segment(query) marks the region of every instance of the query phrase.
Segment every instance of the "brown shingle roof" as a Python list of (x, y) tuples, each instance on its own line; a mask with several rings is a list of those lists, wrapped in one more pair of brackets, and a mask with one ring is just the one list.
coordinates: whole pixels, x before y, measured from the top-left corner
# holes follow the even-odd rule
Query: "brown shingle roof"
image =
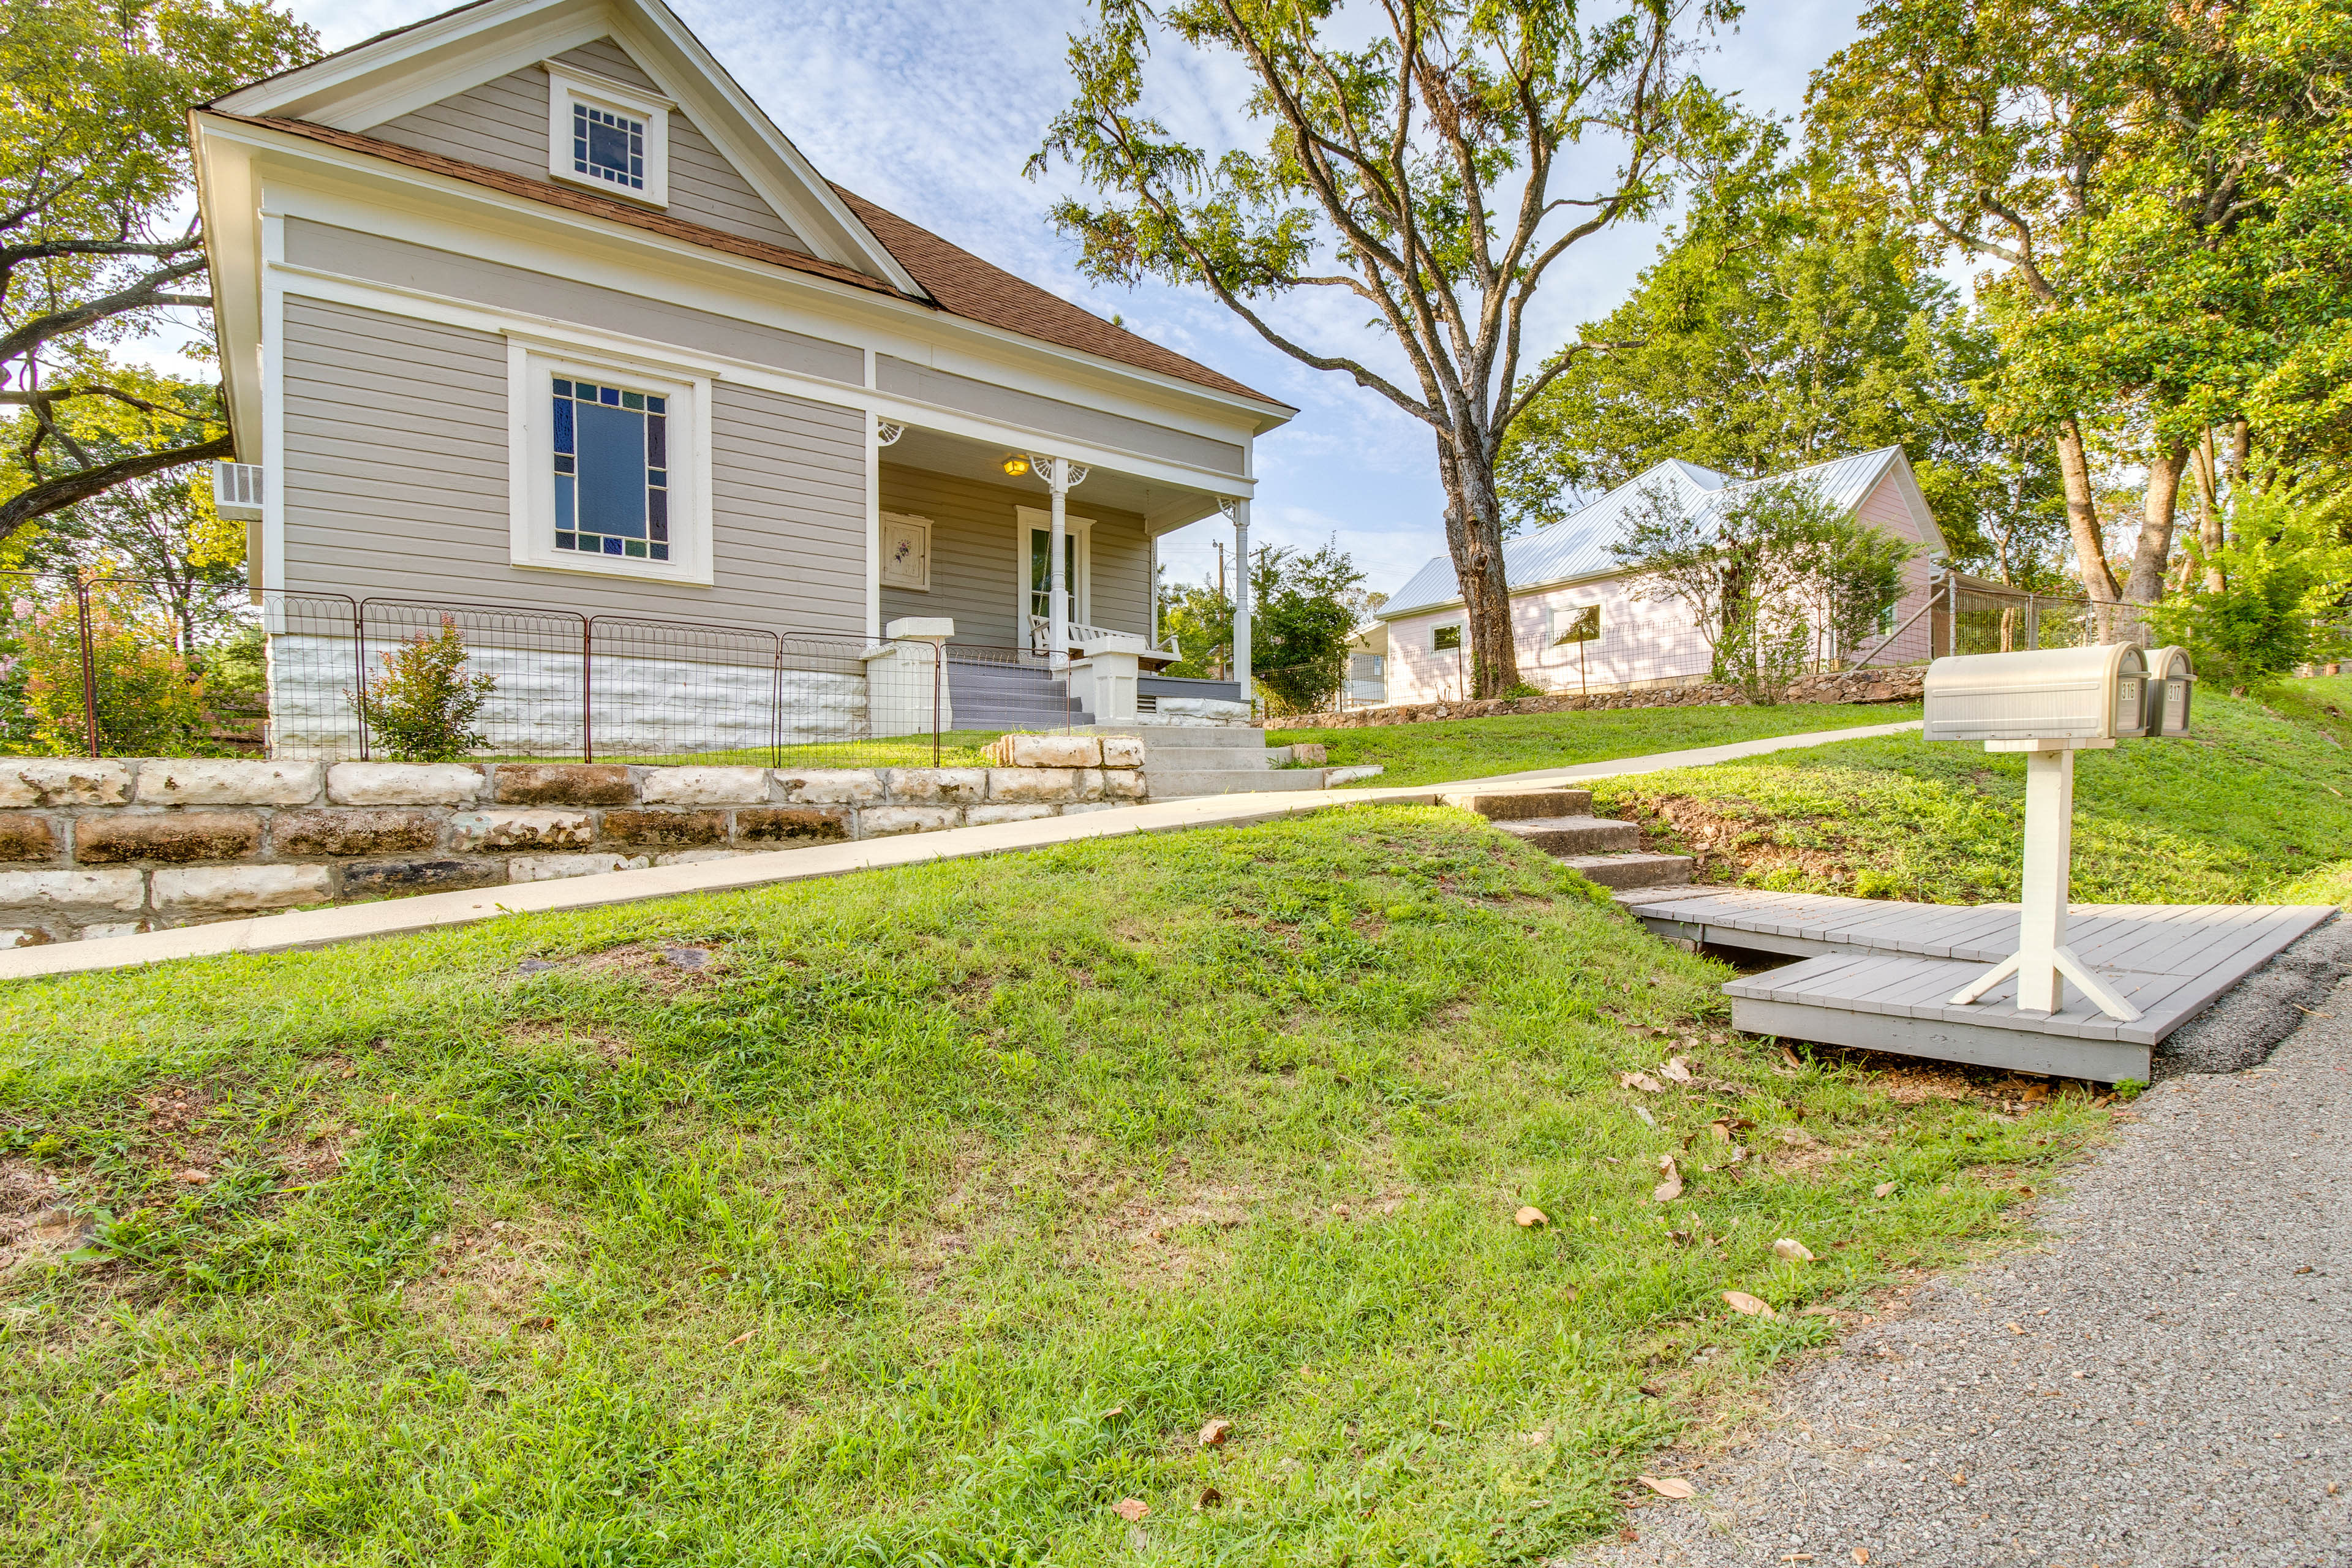
[(1095, 315), (974, 255), (835, 184), (833, 187), (906, 270), (950, 313), (1059, 345), (1279, 406), (1278, 401)]
[(934, 308), (980, 323), (1285, 408), (1247, 386), (1101, 319), (835, 185), (834, 189), (931, 298), (919, 299), (864, 273), (811, 255), (715, 229), (590, 192), (573, 189), (295, 118), (246, 116), (209, 108), (202, 111), (232, 121), (271, 129), (692, 244)]

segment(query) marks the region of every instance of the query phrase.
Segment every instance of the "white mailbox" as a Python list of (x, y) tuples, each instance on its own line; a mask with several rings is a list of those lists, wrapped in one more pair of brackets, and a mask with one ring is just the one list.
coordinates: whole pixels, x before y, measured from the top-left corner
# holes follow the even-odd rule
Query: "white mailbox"
[(1948, 657), (1932, 661), (1925, 680), (1925, 740), (2029, 742), (2046, 741), (2111, 741), (2141, 736), (2147, 730), (2147, 666), (2138, 647), (2119, 644), (2083, 647)]
[(2151, 737), (2185, 735), (2189, 729), (2191, 689), (2195, 680), (2188, 651), (2176, 646), (2149, 650), (2146, 655), (2147, 692), (2145, 733)]
[(1951, 998), (1953, 1006), (1976, 1003), (2014, 976), (2019, 1011), (2055, 1014), (2063, 1006), (2063, 985), (2070, 983), (2109, 1016), (2127, 1022), (2139, 1018), (2139, 1009), (2066, 946), (2074, 752), (2112, 748), (2122, 739), (2187, 732), (2192, 676), (2185, 651), (2170, 647), (2145, 654), (2133, 646), (2118, 645), (1955, 657), (1934, 659), (1926, 677), (1924, 737), (1930, 741), (1979, 741), (1988, 751), (2028, 753), (2019, 950)]

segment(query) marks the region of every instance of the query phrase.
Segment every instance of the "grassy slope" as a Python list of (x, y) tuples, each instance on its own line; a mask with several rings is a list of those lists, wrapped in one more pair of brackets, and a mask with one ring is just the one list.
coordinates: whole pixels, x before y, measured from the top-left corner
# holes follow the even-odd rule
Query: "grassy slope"
[(1373, 727), (1269, 731), (1270, 746), (1307, 741), (1327, 745), (1331, 766), (1381, 763), (1388, 771), (1365, 787), (1400, 786), (1459, 780), (1822, 730), (1892, 723), (1920, 717), (1917, 703), (1776, 707), (1689, 707), (1595, 710)]
[[(1640, 1096), (1615, 1077), (1675, 1048), (1631, 1026), (1695, 1037), (1720, 1010), (1719, 968), (1646, 939), (1575, 878), (1458, 813), (1384, 807), (585, 913), (518, 917), (454, 933), (0, 990), (0, 1217), (59, 1203), (109, 1215), (76, 1265), (21, 1260), (0, 1282), (0, 1554), (9, 1563), (550, 1563), (1131, 1562), (1138, 1549), (1111, 1501), (1145, 1499), (1151, 1551), (1181, 1563), (1527, 1563), (1618, 1519), (1612, 1493), (1696, 1408), (1830, 1328), (1797, 1312), (2006, 1228), (2016, 1173), (2077, 1149), (2104, 1115), (2070, 1093), (2011, 1121), (1969, 1098), (1896, 1104), (1883, 1081), (1714, 1035), (1685, 1047), (1722, 1088)], [(716, 973), (690, 976), (653, 951), (672, 939), (713, 944)], [(1649, 1192), (1663, 1153), (1681, 1159), (1689, 1193), (1662, 1208)], [(1736, 1285), (1783, 1306), (1774, 1321), (1735, 1317), (1718, 1297)], [(1753, 1155), (1736, 1166), (1706, 1122), (1722, 1113)], [(1234, 1422), (1232, 1442), (1204, 1452), (1192, 1435), (1211, 1416)], [(1777, 1236), (1803, 1237), (1822, 1262), (1775, 1262)], [(1558, 1223), (1516, 1226), (1524, 1202)]]
[[(2352, 679), (2296, 682), (2255, 700), (2200, 693), (2191, 737), (2080, 754), (2075, 794), (2074, 898), (2084, 902), (2340, 901), (2351, 888), (2352, 805)], [(1595, 810), (1643, 817), (1662, 842), (1708, 854), (1707, 879), (1937, 901), (2009, 900), (2019, 896), (2023, 760), (1965, 745), (1931, 745), (1908, 737), (1834, 744), (1737, 763), (1598, 782)]]

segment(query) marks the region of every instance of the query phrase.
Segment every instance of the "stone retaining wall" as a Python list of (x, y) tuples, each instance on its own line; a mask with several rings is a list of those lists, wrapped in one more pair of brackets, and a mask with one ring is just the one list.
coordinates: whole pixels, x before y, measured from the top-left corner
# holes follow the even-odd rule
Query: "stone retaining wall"
[(1144, 798), (1140, 741), (1109, 736), (1057, 738), (1054, 766), (837, 770), (556, 764), (421, 764), (291, 761), (0, 759), (0, 947), (107, 936), (238, 917), (277, 909), (543, 879), (1116, 807)]
[[(1508, 715), (1600, 710), (1708, 705), (1746, 705), (1747, 699), (1735, 685), (1695, 682), (1687, 685), (1523, 698), (1389, 706), (1263, 721), (1262, 727), (1279, 730), (1370, 727)], [(1924, 666), (1805, 676), (1785, 689), (1781, 699), (1789, 703), (1828, 704), (1916, 701), (1923, 698)]]

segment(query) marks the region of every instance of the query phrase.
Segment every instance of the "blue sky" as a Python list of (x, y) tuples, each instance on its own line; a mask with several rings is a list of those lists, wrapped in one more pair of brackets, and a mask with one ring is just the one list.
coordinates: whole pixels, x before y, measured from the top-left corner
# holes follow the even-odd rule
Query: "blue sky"
[[(1068, 92), (1065, 38), (1091, 15), (1085, 0), (670, 0), (673, 6), (785, 132), (830, 177), (1009, 268), (1298, 407), (1299, 416), (1258, 445), (1257, 540), (1312, 547), (1336, 533), (1381, 592), (1393, 589), (1443, 546), (1433, 440), (1424, 426), (1342, 377), (1301, 367), (1205, 297), (1150, 286), (1133, 291), (1097, 289), (1076, 274), (1074, 247), (1043, 216), (1064, 181), (1028, 182), (1020, 170)], [(1702, 74), (1759, 110), (1795, 111), (1810, 72), (1854, 34), (1855, 0), (1762, 0), (1701, 66)], [(1529, 321), (1531, 344), (1546, 351), (1618, 303), (1655, 248), (1655, 230), (1628, 227), (1583, 242), (1552, 268)], [(1249, 138), (1248, 127), (1226, 108), (1243, 97), (1238, 73), (1213, 64), (1160, 72), (1155, 110), (1195, 141), (1228, 145)], [(291, 6), (335, 48), (446, 8), (432, 0), (295, 0)], [(1178, 581), (1213, 574), (1215, 527), (1203, 522), (1163, 539), (1160, 554)], [(1365, 343), (1354, 316), (1318, 300), (1290, 308), (1319, 346), (1353, 351)]]

